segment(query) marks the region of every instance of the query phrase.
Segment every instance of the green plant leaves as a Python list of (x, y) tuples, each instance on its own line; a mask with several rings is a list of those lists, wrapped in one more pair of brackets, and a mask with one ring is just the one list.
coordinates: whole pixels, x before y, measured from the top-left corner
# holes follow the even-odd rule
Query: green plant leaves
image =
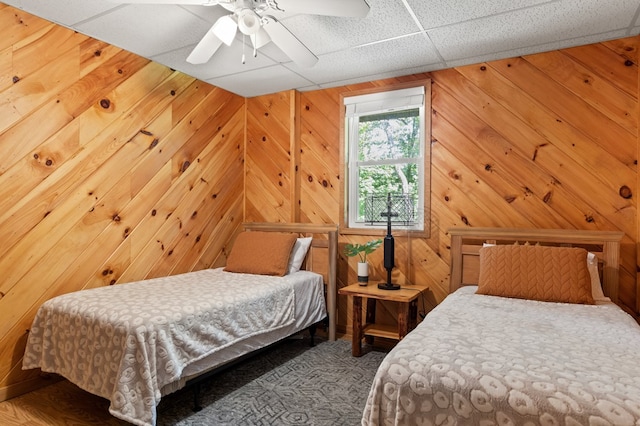
[(382, 243), (383, 239), (378, 239), (369, 241), (364, 244), (355, 243), (355, 244), (347, 243), (344, 248), (344, 254), (349, 257), (359, 256), (362, 262), (366, 262), (367, 255), (371, 253), (377, 249)]

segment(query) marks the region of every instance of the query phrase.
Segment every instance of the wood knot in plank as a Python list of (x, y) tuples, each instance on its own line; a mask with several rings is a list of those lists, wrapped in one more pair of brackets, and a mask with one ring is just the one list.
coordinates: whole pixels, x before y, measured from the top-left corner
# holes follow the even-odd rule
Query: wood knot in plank
[(588, 223), (593, 223), (595, 220), (593, 216), (591, 215), (585, 215), (585, 221)]
[(110, 105), (111, 105), (110, 100), (105, 98), (106, 99), (101, 99), (99, 103), (100, 103), (100, 106), (104, 109), (109, 109)]
[(627, 59), (624, 64), (625, 66), (629, 67), (634, 65), (634, 62), (628, 59)]
[(181, 167), (181, 172), (185, 172), (188, 168), (190, 166), (190, 162), (188, 160), (184, 162)]
[(622, 198), (626, 199), (628, 199), (632, 198), (632, 191), (628, 186), (624, 185), (620, 188), (619, 193), (619, 194)]
[(469, 222), (467, 217), (463, 215), (461, 217), (462, 222), (466, 225), (469, 225)]
[(13, 76), (12, 81), (14, 84), (20, 81), (20, 77), (16, 76)]
[(112, 220), (116, 222), (120, 222), (121, 220), (120, 216), (117, 213), (112, 216)]
[(94, 56), (98, 57), (101, 56), (102, 51), (101, 50), (97, 50), (95, 51), (94, 52)]

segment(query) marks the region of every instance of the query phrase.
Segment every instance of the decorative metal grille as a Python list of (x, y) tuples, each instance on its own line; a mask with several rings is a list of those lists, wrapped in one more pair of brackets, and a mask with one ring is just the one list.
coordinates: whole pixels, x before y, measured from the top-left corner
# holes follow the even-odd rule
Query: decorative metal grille
[(415, 199), (409, 194), (402, 194), (390, 194), (389, 198), (388, 194), (382, 195), (374, 194), (368, 195), (365, 199), (365, 207), (364, 216), (365, 222), (369, 225), (378, 225), (387, 223), (388, 202), (390, 197), (391, 209), (391, 222), (395, 224), (400, 224), (406, 226), (412, 226), (416, 224), (416, 219)]

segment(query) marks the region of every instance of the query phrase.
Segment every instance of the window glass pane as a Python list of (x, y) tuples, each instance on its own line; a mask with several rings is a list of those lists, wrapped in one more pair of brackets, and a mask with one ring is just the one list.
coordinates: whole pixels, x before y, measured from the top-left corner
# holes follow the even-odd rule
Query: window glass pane
[(413, 163), (402, 163), (404, 164), (363, 166), (358, 168), (359, 175), (358, 186), (358, 221), (366, 221), (371, 219), (365, 217), (365, 204), (367, 197), (375, 196), (385, 198), (388, 193), (397, 195), (406, 194), (412, 199), (414, 204), (418, 201), (418, 192), (420, 188), (418, 164)]
[(375, 161), (408, 158), (415, 158), (420, 156), (420, 129), (419, 109), (400, 111), (359, 117), (358, 161)]

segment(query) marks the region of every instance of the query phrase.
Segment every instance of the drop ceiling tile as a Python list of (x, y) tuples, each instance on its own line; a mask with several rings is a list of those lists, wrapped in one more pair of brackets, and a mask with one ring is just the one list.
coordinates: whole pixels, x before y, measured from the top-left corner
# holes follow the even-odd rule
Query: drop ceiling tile
[(425, 30), (493, 15), (530, 7), (536, 5), (551, 2), (548, 0), (497, 0), (478, 2), (473, 2), (462, 0), (432, 0), (428, 1), (420, 0), (407, 0), (407, 2), (416, 15)]
[(69, 27), (94, 16), (116, 8), (121, 7), (121, 5), (112, 2), (100, 0), (59, 0), (53, 1), (31, 0), (3, 0), (3, 3), (22, 9), (37, 16), (47, 17), (46, 19), (63, 25)]
[(228, 10), (219, 5), (215, 6), (188, 5), (187, 5), (181, 5), (182, 8), (188, 11), (194, 15), (208, 22), (212, 25), (218, 19), (223, 16), (230, 14)]
[(207, 80), (209, 83), (245, 97), (250, 97), (287, 90), (296, 87), (308, 86), (313, 83), (306, 80), (302, 77), (288, 70), (281, 65), (277, 65), (269, 67), (253, 70), (236, 75), (231, 75)]
[(505, 52), (532, 46), (537, 46), (558, 41), (622, 29), (629, 26), (637, 4), (628, 0), (609, 0), (609, 2), (584, 2), (580, 8), (568, 2), (561, 3), (556, 2), (476, 20), (461, 23), (428, 31), (429, 36), (442, 56), (447, 62), (459, 59), (476, 57), (497, 52)]
[[(447, 67), (455, 67), (481, 63), (495, 60), (511, 58), (566, 48), (594, 43), (602, 41), (625, 37), (628, 35), (626, 30), (620, 30), (616, 31), (589, 36), (586, 36), (574, 39), (558, 41), (524, 48), (520, 48), (501, 52), (495, 52), (467, 58), (449, 61), (446, 62)], [(636, 30), (640, 33), (640, 27)]]
[(396, 72), (396, 75), (402, 75), (404, 69), (442, 62), (426, 38), (421, 34), (400, 38), (347, 50), (321, 55), (317, 64), (311, 68), (304, 68), (293, 64), (287, 64), (287, 67), (318, 85), (326, 85), (334, 81), (355, 79), (366, 80), (372, 75), (377, 75), (383, 73)]
[(310, 15), (300, 15), (280, 21), (292, 32), (313, 52), (317, 55), (343, 50), (350, 47), (400, 36), (419, 31), (419, 29), (400, 0), (389, 1), (385, 0), (368, 0), (371, 9), (365, 18), (355, 18), (333, 17)]
[(105, 40), (114, 45), (121, 47), (145, 57), (150, 57), (160, 53), (197, 43), (210, 27), (210, 22), (197, 18), (191, 13), (181, 7), (173, 5), (159, 5), (135, 4), (123, 7), (85, 22), (75, 27), (79, 31), (98, 39)]
[(395, 71), (391, 72), (369, 75), (365, 78), (360, 77), (352, 79), (338, 80), (320, 85), (321, 86), (300, 88), (299, 91), (314, 90), (318, 87), (323, 89), (348, 85), (383, 79), (393, 78), (401, 76), (423, 73), (443, 68), (443, 63), (437, 63), (435, 64), (403, 69), (402, 72)]

